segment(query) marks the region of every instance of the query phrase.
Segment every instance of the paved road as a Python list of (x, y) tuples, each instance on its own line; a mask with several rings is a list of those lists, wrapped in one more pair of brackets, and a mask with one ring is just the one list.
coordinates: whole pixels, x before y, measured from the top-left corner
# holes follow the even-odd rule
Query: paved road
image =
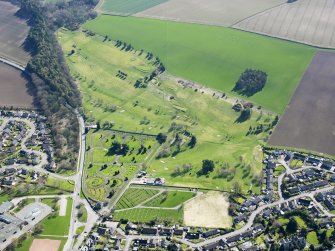
[[(79, 124), (80, 128), (79, 132), (80, 146), (78, 162), (77, 169), (77, 173), (74, 178), (75, 178), (75, 186), (73, 198), (73, 204), (71, 220), (70, 222), (69, 237), (63, 249), (63, 251), (79, 250), (79, 246), (80, 247), (87, 233), (89, 233), (93, 227), (95, 223), (97, 223), (99, 217), (94, 211), (86, 200), (80, 198), (80, 195), (82, 187), (82, 179), (84, 167), (86, 146), (85, 124), (81, 115), (76, 111), (75, 111)], [(85, 228), (83, 232), (78, 237), (75, 246), (73, 247), (75, 235), (76, 235), (76, 229), (82, 225), (78, 220), (77, 213), (78, 215), (78, 209), (76, 208), (79, 204), (83, 204), (87, 212), (87, 223), (85, 224)]]

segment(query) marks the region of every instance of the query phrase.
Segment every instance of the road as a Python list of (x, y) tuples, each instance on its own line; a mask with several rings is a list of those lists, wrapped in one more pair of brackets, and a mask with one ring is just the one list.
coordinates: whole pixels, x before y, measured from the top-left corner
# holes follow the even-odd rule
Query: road
[[(69, 233), (69, 238), (64, 246), (63, 251), (79, 250), (79, 246), (80, 247), (86, 235), (86, 233), (90, 232), (94, 225), (98, 220), (99, 217), (91, 207), (85, 199), (81, 199), (80, 196), (82, 189), (82, 182), (84, 166), (85, 158), (86, 144), (85, 125), (84, 121), (82, 117), (78, 111), (74, 110), (78, 120), (80, 129), (79, 132), (80, 145), (78, 162), (77, 169), (77, 173), (74, 178), (75, 182), (75, 187), (73, 197), (73, 205)], [(76, 235), (76, 229), (82, 225), (78, 220), (77, 213), (78, 215), (78, 209), (76, 208), (79, 204), (83, 204), (87, 212), (87, 220), (84, 231), (77, 237), (75, 246), (73, 247), (75, 235)]]

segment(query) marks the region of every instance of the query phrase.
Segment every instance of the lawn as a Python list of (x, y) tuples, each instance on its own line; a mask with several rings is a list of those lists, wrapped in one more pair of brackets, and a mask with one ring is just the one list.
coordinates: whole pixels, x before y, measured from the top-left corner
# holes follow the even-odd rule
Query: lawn
[(149, 189), (128, 188), (117, 203), (115, 208), (118, 209), (132, 208), (142, 203), (152, 197), (159, 192), (159, 190)]
[(49, 176), (47, 181), (46, 185), (60, 189), (65, 190), (71, 192), (74, 190), (74, 184), (67, 180), (56, 179), (52, 177)]
[(113, 219), (117, 221), (121, 221), (119, 220), (124, 219), (134, 222), (141, 222), (145, 223), (149, 222), (153, 220), (159, 219), (161, 222), (165, 220), (169, 221), (173, 223), (182, 223), (183, 219), (183, 208), (177, 209), (179, 210), (169, 209), (161, 209), (141, 208), (134, 208), (136, 209), (132, 209), (124, 211), (116, 211), (114, 214)]
[(67, 203), (66, 214), (65, 216), (60, 216), (58, 215), (58, 211), (56, 211), (54, 216), (48, 217), (41, 222), (41, 223), (43, 227), (43, 232), (40, 234), (47, 235), (57, 235), (64, 236), (68, 234), (68, 232), (70, 224), (71, 213), (72, 209), (72, 199), (67, 199)]
[[(167, 143), (158, 149), (156, 153), (161, 153), (166, 148), (171, 148), (170, 155), (159, 158), (144, 157), (139, 154), (126, 155), (123, 159), (131, 159), (135, 156), (136, 161), (145, 161), (148, 173), (155, 177), (165, 178), (167, 184), (180, 186), (229, 190), (236, 181), (240, 183), (243, 191), (247, 192), (251, 188), (255, 193), (260, 191), (261, 162), (262, 158), (261, 145), (266, 142), (274, 116), (270, 115), (265, 112), (252, 112), (250, 119), (242, 123), (237, 122), (241, 113), (233, 111), (231, 104), (227, 102), (221, 97), (200, 93), (188, 88), (184, 88), (171, 79), (156, 78), (148, 84), (147, 88), (135, 88), (134, 84), (136, 80), (146, 77), (154, 68), (152, 62), (147, 60), (145, 52), (135, 51), (125, 52), (116, 47), (114, 42), (106, 40), (99, 36), (89, 36), (82, 32), (72, 32), (61, 30), (57, 35), (62, 45), (66, 59), (72, 74), (76, 80), (83, 95), (83, 106), (89, 122), (100, 121), (101, 125), (112, 122), (112, 129), (142, 133), (157, 134), (161, 132), (170, 132), (167, 142), (171, 142), (176, 135), (175, 128), (181, 128), (179, 135), (182, 139), (180, 148), (177, 154), (172, 155), (172, 146)], [(127, 142), (132, 145), (130, 149), (139, 147), (137, 141), (117, 135), (112, 139), (111, 130), (101, 130), (97, 132), (89, 132), (87, 139), (90, 149), (86, 154), (87, 165), (92, 161), (92, 167), (88, 168), (89, 177), (102, 172), (111, 174), (117, 168), (111, 167), (112, 162), (118, 157), (114, 155), (110, 159), (106, 159), (107, 148), (114, 139), (120, 142)], [(207, 175), (198, 175), (204, 159), (213, 159), (215, 170)], [(193, 134), (196, 138), (196, 144), (193, 148), (188, 146), (187, 133)], [(155, 148), (154, 142), (152, 138), (142, 141), (148, 150)], [(257, 134), (248, 134), (250, 128), (254, 129), (260, 126), (267, 129)], [(127, 79), (121, 80), (117, 76), (119, 70), (127, 74)], [(104, 171), (100, 168), (105, 162), (108, 166)], [(184, 171), (185, 164), (191, 168)], [(108, 110), (113, 105), (113, 111)]]
[(103, 12), (119, 14), (124, 15), (129, 15), (146, 10), (146, 9), (150, 8), (167, 1), (168, 0), (135, 0), (137, 1), (131, 0), (104, 0), (101, 9)]
[(248, 99), (277, 113), (283, 113), (304, 72), (309, 64), (315, 52), (314, 48), (299, 44), (236, 30), (229, 28), (191, 24), (132, 17), (124, 17), (103, 15), (86, 23), (83, 27), (102, 35), (107, 35), (114, 40), (118, 39), (132, 44), (136, 48), (151, 52), (163, 62), (169, 72), (175, 75), (201, 83), (205, 85), (225, 92), (230, 95), (236, 95), (232, 90), (241, 73), (248, 68), (253, 68), (265, 71), (268, 75), (268, 82), (263, 90)]
[(145, 206), (156, 207), (175, 207), (181, 204), (195, 196), (195, 194), (190, 192), (169, 191), (166, 191), (146, 203)]
[(312, 231), (308, 233), (307, 236), (307, 242), (311, 244), (312, 245), (318, 245), (319, 243), (316, 232), (314, 231)]

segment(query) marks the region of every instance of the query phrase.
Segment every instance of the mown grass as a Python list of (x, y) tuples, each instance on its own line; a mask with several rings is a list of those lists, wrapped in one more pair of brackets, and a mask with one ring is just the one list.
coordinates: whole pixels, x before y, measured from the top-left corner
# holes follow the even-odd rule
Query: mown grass
[(282, 113), (289, 101), (311, 59), (315, 52), (314, 48), (294, 43), (228, 28), (175, 22), (141, 18), (112, 16), (103, 15), (86, 23), (83, 27), (102, 35), (106, 35), (115, 40), (119, 39), (131, 44), (136, 48), (151, 52), (160, 58), (170, 73), (183, 77), (223, 91), (231, 95), (237, 96), (232, 90), (241, 73), (247, 68), (253, 68), (265, 71), (268, 75), (268, 82), (262, 92), (256, 94), (249, 99), (277, 113)]
[(307, 242), (312, 245), (318, 245), (319, 243), (316, 232), (314, 231), (312, 231), (308, 233), (307, 236)]
[(43, 230), (41, 234), (48, 235), (67, 235), (69, 230), (71, 214), (72, 210), (72, 199), (67, 199), (67, 203), (66, 214), (65, 216), (59, 216), (59, 209), (55, 212), (53, 216), (48, 217), (42, 221)]
[[(164, 177), (168, 185), (229, 190), (235, 182), (239, 182), (244, 192), (251, 188), (255, 192), (260, 192), (259, 179), (261, 172), (261, 162), (262, 156), (261, 145), (267, 140), (268, 132), (262, 132), (257, 135), (246, 135), (250, 127), (254, 128), (261, 124), (265, 125), (271, 123), (275, 117), (264, 113), (253, 112), (251, 118), (245, 122), (239, 124), (237, 120), (240, 114), (232, 110), (232, 105), (220, 98), (186, 89), (171, 80), (159, 79), (149, 84), (146, 89), (133, 87), (135, 81), (146, 76), (140, 68), (151, 72), (154, 68), (151, 62), (145, 59), (146, 52), (142, 54), (138, 51), (125, 52), (115, 47), (113, 41), (108, 41), (103, 42), (104, 38), (97, 36), (88, 36), (83, 33), (62, 30), (58, 36), (64, 50), (67, 62), (73, 75), (76, 79), (83, 96), (83, 107), (90, 121), (114, 122), (113, 128), (127, 131), (151, 133), (167, 132), (173, 123), (183, 126), (197, 138), (197, 142), (194, 148), (181, 147), (186, 149), (175, 156), (171, 156), (158, 159), (147, 160), (148, 172), (155, 177)], [(100, 167), (95, 165), (95, 161), (112, 161), (116, 159), (105, 159), (107, 149), (99, 139), (105, 135), (103, 131), (98, 131), (93, 139), (93, 158), (89, 151), (86, 155), (86, 160), (93, 163), (92, 170)], [(207, 175), (199, 175), (203, 159), (212, 159), (215, 164), (215, 170)], [(186, 172), (180, 173), (174, 172), (178, 166), (181, 170), (185, 164), (190, 164), (191, 169)], [(116, 77), (119, 70), (128, 74), (127, 80), (121, 80)], [(118, 108), (113, 112), (106, 111), (105, 107), (111, 105)], [(226, 169), (224, 177), (221, 176), (224, 165)], [(143, 117), (148, 122), (143, 124)], [(92, 175), (95, 171), (88, 170)], [(71, 54), (72, 49), (76, 52)]]
[(158, 196), (147, 202), (144, 206), (157, 207), (175, 207), (181, 204), (195, 196), (195, 194), (190, 192), (169, 191), (165, 192), (164, 192)]
[(168, 0), (135, 0), (137, 1), (131, 0), (104, 0), (102, 5), (101, 7), (101, 11), (109, 13), (124, 14), (132, 14), (143, 11), (154, 6), (162, 3)]
[(131, 208), (136, 206), (148, 199), (150, 198), (159, 192), (159, 190), (149, 189), (128, 188), (117, 203), (115, 209), (120, 209)]
[(165, 221), (169, 221), (173, 223), (182, 223), (183, 219), (183, 208), (177, 209), (179, 210), (169, 209), (160, 209), (140, 208), (134, 208), (136, 209), (131, 209), (124, 211), (116, 211), (114, 214), (113, 219), (117, 221), (120, 221), (121, 219), (128, 220), (134, 222), (138, 222), (147, 223), (153, 220), (157, 220), (158, 218), (161, 222)]

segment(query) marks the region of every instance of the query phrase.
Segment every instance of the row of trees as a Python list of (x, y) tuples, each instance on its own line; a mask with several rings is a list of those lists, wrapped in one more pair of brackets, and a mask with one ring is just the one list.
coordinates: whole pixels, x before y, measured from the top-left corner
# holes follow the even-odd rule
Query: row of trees
[(96, 4), (97, 0), (82, 0), (60, 1), (56, 3), (44, 4), (38, 0), (18, 0), (20, 7), (19, 15), (29, 20), (28, 22), (31, 26), (28, 36), (25, 42), (25, 48), (31, 53), (32, 57), (27, 66), (27, 70), (31, 75), (31, 79), (36, 91), (36, 96), (35, 103), (45, 114), (52, 129), (53, 137), (55, 141), (55, 157), (59, 168), (64, 169), (74, 169), (76, 166), (76, 161), (79, 142), (78, 143), (79, 128), (76, 116), (66, 104), (76, 108), (81, 108), (81, 97), (76, 85), (72, 80), (70, 73), (64, 60), (62, 51), (54, 34), (55, 30), (63, 26), (72, 30), (77, 28), (83, 22), (89, 18), (94, 17), (94, 13), (90, 9)]

